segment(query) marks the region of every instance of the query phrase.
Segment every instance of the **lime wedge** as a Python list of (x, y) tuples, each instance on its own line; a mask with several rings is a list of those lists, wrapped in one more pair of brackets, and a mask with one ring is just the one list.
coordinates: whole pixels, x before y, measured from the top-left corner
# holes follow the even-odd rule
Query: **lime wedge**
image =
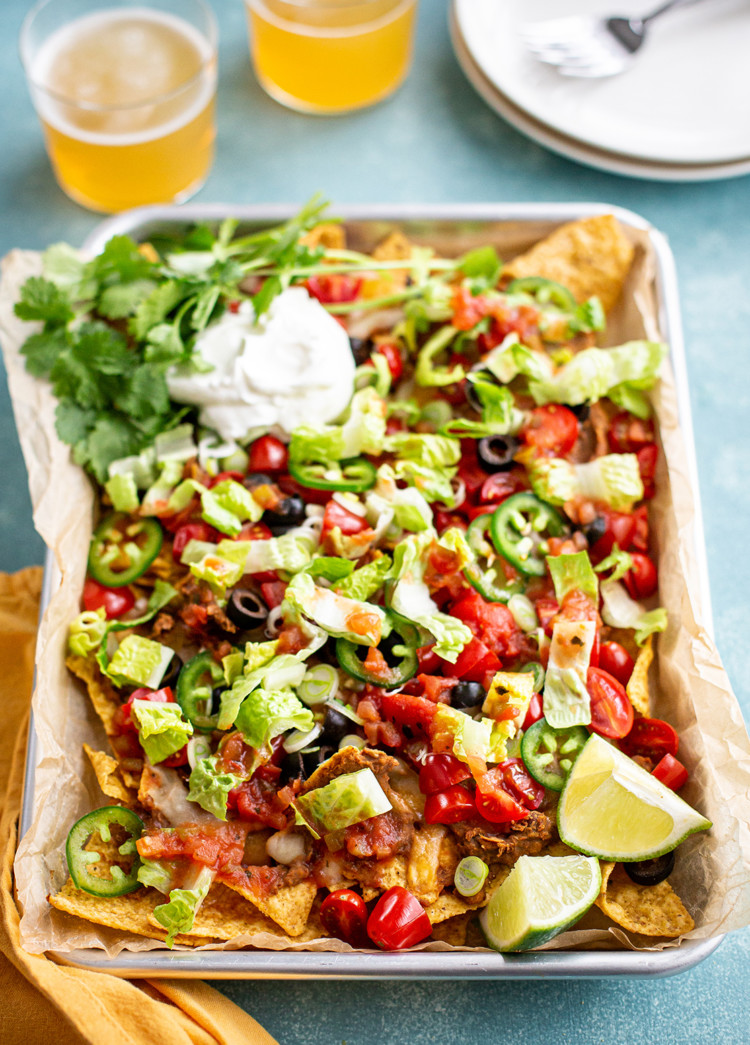
[(601, 877), (598, 859), (574, 855), (564, 857), (542, 856), (521, 856), (481, 914), (480, 921), (489, 945), (499, 951), (521, 951), (540, 946), (576, 922), (591, 906), (600, 891)]
[(569, 846), (583, 853), (609, 860), (629, 862), (647, 860), (671, 851), (689, 835), (711, 827), (711, 822), (697, 812), (677, 795), (618, 749), (593, 733), (572, 768), (559, 802), (557, 820), (560, 837)]

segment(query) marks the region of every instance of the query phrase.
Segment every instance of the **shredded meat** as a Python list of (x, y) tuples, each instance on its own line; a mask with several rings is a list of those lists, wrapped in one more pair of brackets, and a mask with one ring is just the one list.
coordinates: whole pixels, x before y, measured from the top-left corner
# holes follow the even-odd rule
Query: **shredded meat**
[(531, 811), (525, 819), (501, 825), (492, 824), (486, 821), (479, 823), (475, 821), (450, 825), (457, 838), (459, 852), (462, 856), (471, 855), (478, 856), (493, 863), (512, 866), (521, 855), (537, 855), (556, 835), (555, 823), (545, 812)]
[(171, 631), (175, 625), (175, 618), (169, 613), (163, 611), (158, 614), (153, 623), (151, 631), (151, 637), (157, 639), (161, 635)]

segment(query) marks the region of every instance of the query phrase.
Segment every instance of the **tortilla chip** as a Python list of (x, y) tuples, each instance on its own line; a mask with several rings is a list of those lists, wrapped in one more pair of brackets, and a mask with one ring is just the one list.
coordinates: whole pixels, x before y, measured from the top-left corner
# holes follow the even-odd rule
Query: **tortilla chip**
[(641, 886), (631, 881), (622, 867), (611, 863), (602, 865), (602, 889), (595, 903), (604, 914), (627, 931), (643, 935), (676, 938), (694, 929), (694, 921), (667, 880), (653, 886)]
[[(116, 897), (97, 897), (76, 888), (70, 878), (57, 894), (49, 896), (49, 903), (57, 909), (96, 924), (163, 941), (166, 937), (166, 931), (149, 920), (154, 908), (165, 901), (164, 895), (154, 889), (141, 888), (132, 893)], [(174, 940), (178, 943), (195, 944), (194, 937), (178, 935)]]
[(265, 896), (251, 880), (241, 874), (241, 868), (233, 869), (232, 875), (218, 876), (224, 884), (246, 899), (280, 927), (290, 937), (299, 937), (306, 929), (311, 909), (317, 894), (317, 886), (314, 881), (308, 879), (291, 886), (284, 886), (272, 895)]
[(405, 857), (400, 854), (387, 860), (376, 863), (374, 872), (370, 876), (374, 883), (363, 885), (362, 892), (363, 897), (366, 903), (393, 886), (407, 887), (407, 863)]
[(433, 925), (475, 909), (462, 897), (449, 893), (443, 893), (436, 901), (426, 906), (425, 910), (430, 920)]
[(346, 236), (344, 228), (340, 224), (329, 222), (318, 224), (300, 238), (300, 243), (312, 248), (321, 246), (327, 249), (344, 249), (346, 245)]
[(627, 695), (635, 711), (644, 717), (648, 717), (650, 713), (650, 707), (648, 677), (649, 669), (653, 659), (653, 635), (649, 635), (640, 650), (636, 659), (634, 668), (626, 688)]
[(394, 231), (378, 244), (372, 252), (372, 257), (377, 260), (385, 261), (398, 260), (405, 260), (411, 258), (413, 248), (411, 243), (402, 231)]
[(567, 287), (579, 302), (595, 295), (599, 298), (605, 311), (609, 311), (618, 299), (634, 256), (634, 248), (613, 215), (599, 215), (563, 225), (524, 254), (513, 259), (504, 269), (504, 274), (512, 277), (539, 276), (557, 281)]
[(98, 666), (93, 659), (70, 655), (66, 659), (66, 667), (78, 678), (85, 683), (93, 707), (101, 721), (108, 738), (116, 736), (115, 717), (120, 706), (120, 702), (111, 684), (101, 673)]
[(468, 924), (472, 917), (472, 913), (469, 912), (465, 914), (456, 916), (435, 925), (433, 929), (432, 938), (456, 946), (466, 946)]
[(84, 743), (83, 748), (90, 762), (95, 774), (101, 791), (108, 797), (128, 805), (132, 803), (135, 796), (133, 791), (125, 785), (120, 774), (119, 764), (117, 760), (103, 752), (92, 749), (88, 744)]
[(433, 903), (438, 899), (442, 886), (439, 876), (440, 860), (440, 853), (444, 839), (448, 833), (446, 828), (439, 824), (431, 824), (415, 831), (406, 871), (406, 886), (424, 906)]

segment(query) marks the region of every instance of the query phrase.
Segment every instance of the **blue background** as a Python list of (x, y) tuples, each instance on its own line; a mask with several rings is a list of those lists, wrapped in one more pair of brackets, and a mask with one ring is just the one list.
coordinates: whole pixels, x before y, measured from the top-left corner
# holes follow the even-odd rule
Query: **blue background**
[[(750, 578), (747, 533), (750, 505), (749, 367), (750, 293), (750, 177), (702, 184), (672, 184), (627, 179), (595, 171), (558, 157), (525, 139), (486, 107), (466, 81), (449, 47), (446, 0), (421, 0), (413, 74), (395, 97), (370, 111), (334, 118), (306, 117), (289, 112), (267, 98), (254, 81), (248, 58), (244, 12), (240, 0), (215, 0), (221, 35), (217, 158), (212, 174), (197, 200), (228, 203), (301, 202), (318, 189), (334, 202), (603, 201), (639, 211), (668, 236), (678, 266), (717, 643), (747, 719), (750, 714), (747, 656), (747, 596)], [(413, 1045), (476, 1045), (498, 1041), (549, 1042), (744, 1042), (750, 1040), (747, 978), (750, 974), (750, 931), (732, 934), (712, 957), (693, 970), (671, 980), (637, 981), (350, 983), (234, 982), (219, 986), (286, 1045), (409, 1043)], [(0, 255), (12, 247), (40, 248), (60, 239), (79, 244), (99, 220), (65, 198), (54, 183), (17, 56), (16, 39), (29, 2), (4, 0), (0, 6), (0, 81), (2, 104), (0, 183)], [(0, 389), (0, 568), (10, 570), (42, 561), (43, 545), (33, 530), (24, 470), (4, 381)]]

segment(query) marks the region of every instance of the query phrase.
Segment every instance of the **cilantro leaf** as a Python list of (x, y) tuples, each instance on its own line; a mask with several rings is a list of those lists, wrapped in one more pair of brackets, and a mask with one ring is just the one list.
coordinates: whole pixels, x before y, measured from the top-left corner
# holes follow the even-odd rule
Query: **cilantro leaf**
[(154, 365), (143, 364), (133, 372), (126, 391), (118, 396), (115, 401), (117, 408), (136, 420), (147, 419), (156, 414), (160, 415), (167, 414), (169, 410), (169, 396), (163, 371)]
[(90, 469), (98, 480), (103, 483), (107, 477), (109, 465), (115, 460), (138, 452), (142, 443), (142, 438), (135, 428), (125, 417), (112, 414), (100, 416), (85, 438), (75, 444), (73, 454), (74, 460), (79, 464)]
[(67, 333), (64, 327), (58, 327), (52, 330), (47, 330), (31, 335), (25, 342), (20, 351), (26, 358), (26, 368), (33, 376), (40, 377), (46, 375), (51, 370), (59, 355), (67, 347), (68, 341)]
[(70, 400), (64, 400), (58, 403), (55, 413), (55, 425), (58, 436), (65, 443), (73, 445), (84, 439), (95, 423), (97, 414), (95, 410), (82, 407)]
[(160, 323), (150, 329), (147, 335), (147, 343), (144, 349), (144, 357), (146, 361), (157, 363), (169, 363), (178, 361), (185, 352), (185, 346), (176, 324), (168, 323)]
[(66, 325), (74, 316), (68, 296), (61, 288), (49, 280), (36, 276), (28, 279), (21, 288), (21, 300), (13, 307), (17, 317), (25, 321), (41, 321), (50, 326)]
[(132, 335), (139, 340), (146, 338), (152, 328), (162, 323), (173, 309), (191, 292), (184, 283), (172, 279), (155, 286), (153, 290), (139, 302), (129, 328)]
[(151, 277), (155, 268), (154, 262), (150, 261), (140, 252), (137, 244), (129, 236), (122, 235), (111, 238), (97, 257), (92, 262), (92, 272), (102, 285), (114, 282), (130, 282), (138, 279)]
[(120, 319), (132, 315), (140, 305), (158, 285), (153, 280), (143, 279), (138, 279), (124, 284), (113, 284), (105, 288), (99, 298), (97, 305), (98, 313), (110, 319)]

